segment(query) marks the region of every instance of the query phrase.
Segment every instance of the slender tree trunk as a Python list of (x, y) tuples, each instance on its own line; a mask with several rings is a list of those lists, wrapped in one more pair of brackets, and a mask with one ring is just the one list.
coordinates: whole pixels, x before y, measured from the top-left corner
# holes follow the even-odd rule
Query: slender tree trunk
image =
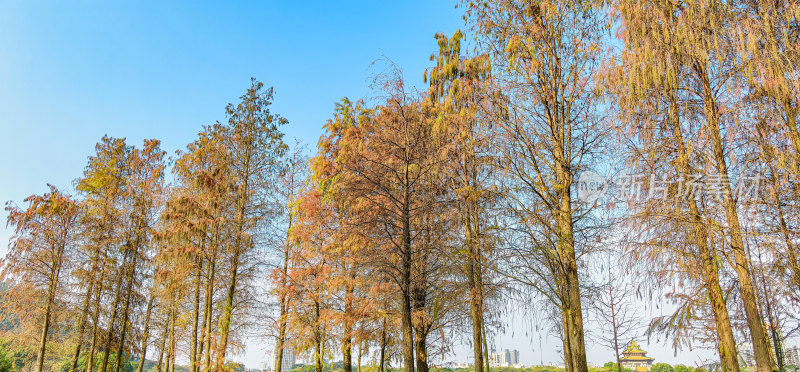
[(162, 333), (161, 342), (158, 361), (157, 364), (157, 371), (160, 372), (162, 371), (163, 363), (167, 345), (167, 341), (169, 332), (169, 315), (168, 312), (165, 316), (164, 328)]
[(135, 247), (132, 252), (133, 256), (132, 262), (130, 266), (128, 278), (128, 283), (125, 295), (125, 301), (123, 307), (122, 330), (121, 328), (120, 340), (117, 348), (116, 363), (116, 372), (120, 372), (122, 367), (122, 361), (124, 348), (128, 327), (130, 303), (133, 291), (133, 287), (136, 283), (136, 276), (138, 260), (138, 249), (141, 239), (137, 237)]
[[(284, 252), (284, 262), (281, 281), (281, 290), (279, 310), (279, 327), (278, 338), (276, 344), (276, 355), (274, 368), (275, 372), (282, 372), (283, 353), (287, 330), (288, 302), (286, 292), (287, 286), (288, 264), (289, 256), (288, 245)], [(291, 217), (290, 219), (290, 226), (291, 224)]]
[(353, 287), (351, 283), (345, 284), (345, 296), (344, 319), (342, 323), (343, 327), (342, 349), (343, 353), (343, 372), (352, 372), (352, 336), (353, 326), (351, 316), (353, 311), (352, 307)]
[(99, 300), (100, 296), (100, 290), (103, 290), (101, 285), (98, 289), (97, 299), (95, 303), (95, 312), (91, 315), (93, 315), (93, 323), (92, 340), (87, 355), (86, 372), (92, 372), (94, 365), (94, 357), (97, 343), (98, 339), (98, 326), (101, 309)]
[(176, 354), (176, 330), (177, 308), (177, 304), (173, 301), (172, 308), (170, 318), (170, 335), (168, 361), (168, 372), (174, 372), (175, 368)]
[(249, 148), (248, 151), (248, 161), (246, 161), (243, 172), (246, 176), (243, 179), (241, 190), (238, 196), (237, 201), (236, 235), (234, 240), (234, 250), (231, 267), (231, 275), (225, 305), (220, 322), (220, 341), (217, 346), (217, 363), (219, 367), (224, 367), (230, 328), (232, 319), (233, 305), (235, 296), (239, 266), (239, 262), (243, 244), (242, 237), (244, 230), (245, 211), (248, 200), (248, 196), (249, 190), (248, 186), (249, 180)]
[(786, 119), (785, 123), (794, 152), (794, 170), (796, 176), (800, 171), (800, 131), (798, 130), (797, 117), (798, 112), (792, 103), (791, 98), (786, 98), (783, 103), (786, 115)]
[(202, 261), (197, 258), (197, 268), (195, 280), (194, 299), (192, 321), (192, 329), (190, 357), (190, 372), (197, 372), (198, 367), (197, 358), (198, 334), (200, 306), (201, 277), (202, 271)]
[(618, 372), (622, 372), (621, 362), (619, 354), (619, 339), (617, 317), (617, 312), (613, 287), (610, 265), (609, 266), (609, 275), (608, 288), (610, 309), (612, 324), (613, 338), (613, 342), (615, 357), (617, 365)]
[[(691, 228), (690, 232), (698, 249), (698, 253), (702, 274), (703, 284), (710, 302), (715, 322), (715, 327), (719, 343), (719, 352), (722, 371), (739, 372), (738, 355), (725, 298), (720, 285), (717, 261), (717, 257), (709, 243), (708, 234), (700, 211), (695, 200), (690, 198), (686, 202), (689, 208), (689, 214), (688, 218)], [(672, 128), (674, 141), (678, 146), (678, 170), (684, 179), (691, 179), (691, 169), (689, 155), (680, 125), (677, 101), (674, 96), (672, 88), (668, 88), (667, 93), (670, 104), (669, 118)]]
[[(284, 347), (286, 339), (287, 327), (288, 305), (288, 299), (286, 293), (288, 282), (288, 270), (289, 254), (288, 237), (284, 252), (284, 259), (282, 272), (281, 285), (279, 324), (279, 332), (276, 344), (275, 372), (282, 372), (282, 364), (284, 355)], [(292, 219), (290, 215), (289, 226), (291, 227), (292, 223)]]
[[(77, 339), (70, 366), (69, 372), (76, 372), (78, 363), (83, 342), (84, 333), (88, 319), (91, 300), (92, 290), (94, 286), (94, 277), (91, 278), (84, 299), (81, 312), (77, 335)], [(92, 256), (92, 267), (90, 273), (93, 273), (97, 271), (99, 251), (94, 249)]]
[(564, 141), (567, 124), (559, 121), (564, 119), (555, 118), (551, 120), (558, 121), (559, 133), (554, 136), (554, 157), (556, 165), (556, 180), (561, 188), (558, 192), (559, 204), (556, 211), (559, 238), (557, 248), (558, 254), (562, 260), (564, 280), (567, 293), (567, 306), (563, 309), (567, 315), (567, 327), (566, 331), (572, 359), (572, 365), (574, 372), (588, 372), (586, 357), (580, 288), (574, 238), (571, 195), (572, 175), (569, 168), (566, 144)]
[[(750, 259), (746, 253), (735, 200), (733, 198), (731, 186), (729, 182), (721, 182), (722, 196), (722, 203), (724, 208), (730, 236), (730, 244), (734, 259), (734, 266), (739, 282), (739, 287), (752, 342), (758, 372), (772, 372), (774, 368), (773, 360), (769, 348), (768, 338), (758, 311), (756, 289), (752, 282)], [(724, 180), (728, 179), (728, 171), (720, 131), (720, 112), (716, 100), (713, 95), (706, 67), (696, 63), (694, 67), (702, 84), (705, 113), (717, 172)]]
[(771, 334), (777, 363), (778, 371), (784, 371), (784, 362), (783, 351), (780, 332), (781, 326), (778, 324), (779, 320), (773, 314), (773, 309), (772, 302), (770, 299), (770, 292), (764, 277), (764, 268), (762, 262), (761, 269), (762, 272), (760, 276), (764, 293), (764, 302), (765, 304), (767, 317), (770, 325)]
[(483, 346), (484, 358), (485, 372), (490, 372), (490, 365), (489, 352), (488, 343), (484, 318), (482, 316), (481, 323), (483, 338)]
[(127, 266), (128, 256), (126, 252), (123, 256), (123, 261), (120, 269), (115, 287), (115, 298), (112, 305), (112, 315), (106, 333), (106, 344), (104, 350), (103, 358), (101, 366), (101, 372), (106, 372), (107, 370), (109, 358), (112, 350), (113, 334), (114, 326), (116, 323), (119, 312), (119, 303), (123, 292), (122, 287), (123, 277), (125, 276), (123, 272)]
[(227, 349), (228, 339), (232, 318), (233, 306), (237, 282), (237, 278), (240, 255), (239, 248), (235, 248), (234, 255), (232, 259), (230, 284), (228, 289), (222, 316), (221, 316), (219, 325), (220, 333), (220, 340), (217, 346), (217, 359), (216, 363), (219, 368), (223, 367), (225, 363), (225, 357)]
[(565, 311), (561, 311), (562, 317), (563, 338), (562, 342), (564, 353), (564, 358), (565, 372), (574, 372), (574, 367), (572, 355), (572, 348), (570, 343), (570, 339), (568, 335), (569, 322), (567, 313)]
[(758, 126), (757, 135), (764, 163), (769, 167), (770, 173), (769, 182), (774, 191), (771, 193), (773, 198), (773, 206), (778, 214), (778, 220), (780, 231), (786, 246), (788, 265), (792, 273), (792, 281), (794, 286), (800, 287), (800, 265), (798, 261), (796, 252), (797, 248), (793, 241), (787, 224), (783, 205), (781, 201), (778, 191), (780, 187), (777, 177), (774, 165), (775, 157), (775, 153), (774, 149), (765, 139), (767, 135), (765, 125), (761, 122)]
[(86, 366), (86, 372), (92, 372), (95, 363), (94, 358), (98, 341), (99, 323), (102, 312), (102, 305), (101, 303), (102, 295), (105, 289), (105, 280), (107, 272), (108, 246), (103, 249), (103, 255), (102, 264), (100, 268), (101, 273), (97, 283), (98, 283), (95, 299), (95, 311), (93, 315), (93, 323), (92, 340), (89, 352), (88, 353), (88, 358)]
[(54, 260), (57, 262), (53, 262), (48, 285), (48, 292), (43, 323), (37, 356), (37, 360), (35, 368), (35, 372), (42, 372), (44, 364), (44, 360), (49, 329), (51, 321), (52, 311), (55, 299), (55, 295), (61, 266), (61, 254), (58, 254), (58, 257)]
[[(417, 372), (428, 372), (427, 351), (427, 344), (428, 322), (426, 316), (419, 316), (414, 328), (415, 334), (415, 352)], [(413, 305), (413, 311), (417, 314), (424, 314), (426, 310), (426, 296), (423, 284), (417, 282), (422, 278), (418, 278), (418, 280), (412, 282), (416, 283), (412, 291), (413, 297), (412, 303)]]
[(321, 325), (321, 313), (320, 304), (315, 301), (315, 307), (314, 311), (315, 321), (315, 369), (316, 372), (323, 372), (324, 338), (324, 331)]
[(468, 259), (468, 282), (470, 289), (470, 308), (472, 324), (472, 337), (474, 364), (474, 372), (483, 372), (484, 367), (483, 358), (483, 349), (481, 319), (482, 308), (480, 302), (478, 283), (479, 271), (478, 267), (479, 263), (475, 253), (474, 243), (472, 237), (471, 217), (469, 213), (466, 213), (465, 229), (466, 233), (466, 244), (469, 252)]
[(361, 368), (362, 354), (364, 348), (364, 344), (363, 340), (359, 340), (358, 346), (357, 365), (357, 372), (361, 372)]
[(146, 360), (147, 349), (150, 329), (150, 323), (155, 296), (154, 292), (152, 289), (150, 295), (145, 315), (145, 320), (142, 337), (141, 344), (140, 364), (137, 367), (137, 372), (143, 372), (144, 364)]
[(412, 326), (411, 293), (411, 281), (412, 259), (409, 203), (410, 199), (409, 190), (406, 189), (404, 193), (404, 201), (402, 213), (403, 236), (402, 253), (401, 263), (402, 267), (401, 290), (401, 325), (403, 333), (403, 346), (404, 368), (404, 372), (414, 372), (414, 336)]
[[(196, 356), (197, 364), (197, 371), (200, 371), (204, 366), (202, 363), (204, 356), (205, 341), (206, 335), (208, 331), (207, 314), (206, 315), (207, 307), (207, 303), (208, 299), (204, 293), (204, 301), (202, 307), (203, 312), (201, 316), (201, 321), (199, 343), (197, 350), (198, 350), (198, 355)], [(205, 287), (203, 290), (205, 291)]]
[(206, 350), (204, 354), (203, 369), (206, 372), (210, 371), (211, 367), (212, 341), (212, 331), (213, 305), (213, 292), (216, 262), (214, 257), (209, 261), (208, 270), (208, 278), (206, 287), (205, 314), (206, 319), (204, 322), (207, 328), (205, 334), (205, 340)]
[(382, 321), (381, 336), (380, 350), (379, 357), (379, 372), (385, 372), (386, 351), (389, 341), (387, 331), (387, 316), (384, 316)]

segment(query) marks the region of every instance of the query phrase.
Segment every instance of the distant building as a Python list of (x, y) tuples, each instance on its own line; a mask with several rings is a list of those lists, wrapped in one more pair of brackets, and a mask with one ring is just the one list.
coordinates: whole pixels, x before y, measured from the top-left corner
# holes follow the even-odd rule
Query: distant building
[(646, 356), (646, 353), (633, 339), (628, 345), (625, 351), (622, 352), (623, 356), (620, 360), (622, 367), (628, 368), (637, 372), (645, 372), (649, 371), (654, 359)]
[[(296, 356), (293, 348), (289, 347), (284, 347), (283, 350), (281, 369), (282, 372), (287, 372), (291, 370), (296, 361)], [(278, 348), (274, 348), (269, 354), (267, 361), (260, 364), (260, 368), (262, 372), (271, 372), (276, 370), (277, 352)]]
[(460, 361), (450, 361), (443, 364), (442, 365), (443, 368), (456, 369), (467, 368), (471, 367), (471, 364), (466, 362)]
[(503, 366), (507, 367), (516, 366), (520, 365), (519, 360), (519, 351), (515, 349), (513, 350), (506, 349), (502, 352), (498, 353), (491, 353), (489, 359), (491, 366)]
[(797, 345), (796, 346), (788, 347), (784, 350), (784, 365), (789, 366), (800, 367), (800, 350)]

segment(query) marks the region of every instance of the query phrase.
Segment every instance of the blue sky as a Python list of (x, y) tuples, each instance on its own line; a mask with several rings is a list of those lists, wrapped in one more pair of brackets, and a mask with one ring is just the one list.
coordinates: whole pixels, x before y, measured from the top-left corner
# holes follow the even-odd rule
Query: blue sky
[[(428, 58), (437, 48), (433, 33), (465, 29), (460, 10), (450, 1), (411, 1), (301, 2), (287, 1), (220, 3), (105, 1), (77, 1), (59, 2), (7, 0), (0, 2), (0, 201), (18, 201), (31, 194), (45, 192), (47, 183), (69, 190), (74, 179), (80, 176), (95, 143), (104, 135), (127, 138), (130, 144), (140, 144), (144, 138), (158, 138), (170, 154), (193, 140), (202, 125), (224, 119), (224, 106), (242, 94), (253, 76), (277, 90), (273, 109), (291, 122), (285, 129), (288, 138), (296, 137), (313, 148), (326, 121), (340, 97), (361, 98), (367, 96), (370, 77), (378, 71), (369, 65), (384, 55), (403, 68), (407, 82), (423, 88), (422, 73), (431, 63)], [(544, 338), (543, 353), (538, 352), (538, 336), (532, 344), (525, 336), (526, 322), (510, 319), (509, 334), (499, 338), (497, 348), (519, 348), (523, 364), (559, 360), (560, 341)], [(667, 347), (650, 345), (656, 358), (693, 364), (695, 354), (675, 358)], [(251, 341), (246, 355), (239, 357), (254, 368), (262, 359), (263, 345)], [(590, 361), (600, 364), (610, 359), (610, 353), (590, 341), (587, 345)], [(0, 253), (4, 252), (11, 231), (0, 223)], [(462, 347), (450, 360), (468, 360), (468, 348)]]

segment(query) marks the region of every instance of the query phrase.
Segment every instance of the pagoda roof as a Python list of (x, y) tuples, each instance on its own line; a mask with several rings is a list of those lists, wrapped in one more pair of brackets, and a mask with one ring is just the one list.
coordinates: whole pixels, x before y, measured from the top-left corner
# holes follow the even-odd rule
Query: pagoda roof
[(641, 355), (628, 355), (630, 356), (625, 356), (620, 358), (621, 361), (650, 361), (655, 359)]
[(625, 351), (623, 351), (623, 354), (646, 354), (646, 351), (643, 350), (635, 341), (636, 340), (632, 340), (628, 345)]

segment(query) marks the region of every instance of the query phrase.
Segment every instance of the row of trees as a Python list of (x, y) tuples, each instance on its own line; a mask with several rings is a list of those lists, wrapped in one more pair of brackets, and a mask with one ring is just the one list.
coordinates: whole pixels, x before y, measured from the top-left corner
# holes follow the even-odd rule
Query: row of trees
[[(798, 129), (800, 7), (786, 2), (503, 0), (462, 4), (476, 53), (462, 51), (463, 34), (437, 35), (425, 92), (410, 91), (397, 67), (375, 78), (375, 99), (339, 102), (311, 159), (300, 145), (287, 147), (279, 128), (287, 121), (269, 111), (273, 91), (254, 81), (239, 103), (227, 106), (227, 122), (207, 126), (173, 161), (174, 183), (165, 183), (165, 156), (154, 139), (137, 148), (120, 139), (104, 138), (76, 185), (76, 196), (57, 190), (26, 199), (26, 207), (9, 204), (9, 223), (16, 231), (4, 264), (6, 337), (28, 348), (37, 372), (49, 364), (68, 371), (121, 369), (127, 360), (144, 360), (149, 350), (158, 353), (157, 369), (173, 372), (177, 360), (188, 360), (191, 371), (225, 370), (230, 352), (240, 351), (247, 336), (268, 336), (276, 340), (276, 371), (281, 372), (283, 349), (290, 346), (310, 356), (319, 372), (330, 355), (341, 355), (343, 372), (360, 371), (366, 357), (382, 372), (395, 360), (408, 372), (427, 372), (434, 357), (450, 354), (456, 340), (472, 345), (475, 372), (488, 372), (491, 336), (501, 330), (507, 304), (534, 314), (532, 321), (559, 336), (567, 372), (587, 372), (586, 337), (596, 337), (617, 354), (643, 321), (645, 305), (670, 305), (649, 322), (647, 335), (671, 339), (676, 349), (696, 343), (717, 349), (722, 371), (739, 371), (745, 344), (750, 345), (758, 372), (783, 368), (782, 341), (796, 330), (800, 276), (797, 247), (800, 153)], [(597, 336), (586, 331), (588, 321), (599, 322)]]
[(266, 261), (258, 255), (264, 237), (261, 231), (276, 209), (270, 196), (281, 173), (283, 158), (287, 148), (278, 129), (286, 120), (268, 112), (273, 93), (255, 80), (239, 104), (226, 107), (228, 121), (205, 127), (198, 139), (177, 155), (172, 170), (176, 181), (170, 185), (165, 184), (165, 155), (158, 140), (146, 140), (141, 148), (126, 144), (124, 139), (103, 137), (82, 176), (76, 182), (77, 197), (52, 187), (48, 193), (27, 198), (25, 207), (8, 204), (9, 222), (15, 233), (3, 265), (3, 277), (13, 283), (4, 293), (4, 314), (10, 322), (3, 335), (25, 348), (35, 338), (38, 346), (28, 354), (37, 358), (29, 363), (38, 372), (48, 364), (66, 371), (121, 370), (133, 356), (143, 361), (150, 349), (158, 353), (157, 369), (173, 371), (181, 348), (189, 349), (190, 371), (225, 367), (227, 351), (241, 348), (242, 322), (251, 306), (258, 265)]

